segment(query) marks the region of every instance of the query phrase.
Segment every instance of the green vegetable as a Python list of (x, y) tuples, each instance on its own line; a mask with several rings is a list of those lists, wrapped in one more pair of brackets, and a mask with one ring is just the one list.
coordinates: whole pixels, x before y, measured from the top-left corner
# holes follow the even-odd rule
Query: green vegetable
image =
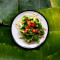
[(26, 17), (26, 20), (28, 20), (28, 16), (23, 16), (22, 20), (24, 20)]
[(33, 35), (33, 40), (37, 40), (38, 42), (39, 38), (39, 35), (35, 34), (37, 35)]
[(39, 43), (40, 43), (40, 40), (36, 41)]
[(32, 27), (30, 27), (30, 29), (35, 29)]
[(31, 35), (35, 34), (29, 29), (27, 33), (27, 34)]
[(36, 22), (37, 27), (36, 25), (37, 29), (42, 29), (42, 24), (40, 22)]
[(31, 21), (31, 23), (34, 23), (34, 21)]
[(22, 33), (23, 36), (27, 42), (29, 42), (33, 39), (31, 39), (32, 37), (33, 36), (29, 35)]
[(44, 35), (45, 33), (43, 29), (41, 29), (40, 32), (41, 35)]
[(21, 28), (21, 29), (25, 29), (27, 26), (28, 25), (23, 25)]
[(23, 26), (19, 29), (24, 30), (25, 28), (25, 26)]
[(35, 22), (39, 22), (40, 21), (36, 18), (35, 17)]
[(28, 17), (28, 20), (29, 18), (32, 22), (33, 18), (34, 17)]

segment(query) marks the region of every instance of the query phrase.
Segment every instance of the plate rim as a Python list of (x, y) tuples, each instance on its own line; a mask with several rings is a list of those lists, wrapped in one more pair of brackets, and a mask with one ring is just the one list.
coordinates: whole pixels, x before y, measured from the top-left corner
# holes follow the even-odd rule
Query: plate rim
[[(47, 38), (48, 38), (49, 32), (49, 25), (46, 18), (45, 17), (42, 13), (34, 10), (25, 10), (21, 12), (16, 15), (11, 24), (11, 32), (12, 38), (16, 45), (24, 49), (32, 50), (33, 49), (37, 49), (42, 45), (43, 45)], [(15, 40), (12, 33), (12, 24), (16, 17), (20, 14), (24, 12), (26, 12), (27, 11), (31, 11), (39, 13), (42, 17), (43, 15), (43, 17), (45, 20), (47, 24), (48, 28), (47, 36), (46, 37), (43, 42), (36, 47), (34, 48), (29, 48), (20, 46)]]

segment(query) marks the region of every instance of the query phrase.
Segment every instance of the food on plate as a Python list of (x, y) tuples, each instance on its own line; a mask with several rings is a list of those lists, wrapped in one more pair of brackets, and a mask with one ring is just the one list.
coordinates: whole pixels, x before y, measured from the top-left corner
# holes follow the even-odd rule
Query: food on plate
[(41, 21), (41, 19), (36, 16), (38, 15), (33, 14), (31, 15), (24, 15), (21, 20), (16, 23), (16, 24), (18, 28), (20, 33), (21, 33), (21, 37), (19, 38), (24, 38), (26, 42), (28, 42), (29, 43), (34, 41), (39, 43), (41, 38), (44, 38), (45, 31), (46, 29), (42, 26)]

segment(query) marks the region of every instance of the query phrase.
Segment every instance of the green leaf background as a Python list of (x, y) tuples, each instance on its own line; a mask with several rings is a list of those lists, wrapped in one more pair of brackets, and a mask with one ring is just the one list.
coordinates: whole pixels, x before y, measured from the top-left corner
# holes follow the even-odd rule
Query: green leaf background
[[(0, 0), (0, 60), (60, 60), (60, 0)], [(23, 11), (26, 10), (35, 10), (42, 13), (46, 18), (48, 22), (49, 26), (49, 34), (44, 44), (37, 49), (29, 50), (24, 49), (16, 45), (14, 41), (13, 40), (13, 39), (11, 35), (11, 27), (10, 27), (13, 20), (16, 16), (17, 15), (22, 11)]]

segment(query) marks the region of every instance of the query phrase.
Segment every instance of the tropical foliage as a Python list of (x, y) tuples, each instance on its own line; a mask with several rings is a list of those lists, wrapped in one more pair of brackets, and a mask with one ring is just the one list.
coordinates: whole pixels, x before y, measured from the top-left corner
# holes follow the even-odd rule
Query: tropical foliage
[[(0, 60), (60, 60), (60, 0), (0, 0)], [(37, 10), (37, 11), (42, 13), (46, 18), (48, 22), (49, 26), (49, 34), (47, 39), (43, 45), (36, 49), (31, 50), (27, 50), (17, 46), (13, 40), (12, 35), (11, 37), (11, 33), (10, 31), (11, 27), (10, 27), (13, 20), (18, 13), (24, 10), (33, 10), (31, 9), (36, 10)], [(51, 2), (51, 6), (50, 4)]]

